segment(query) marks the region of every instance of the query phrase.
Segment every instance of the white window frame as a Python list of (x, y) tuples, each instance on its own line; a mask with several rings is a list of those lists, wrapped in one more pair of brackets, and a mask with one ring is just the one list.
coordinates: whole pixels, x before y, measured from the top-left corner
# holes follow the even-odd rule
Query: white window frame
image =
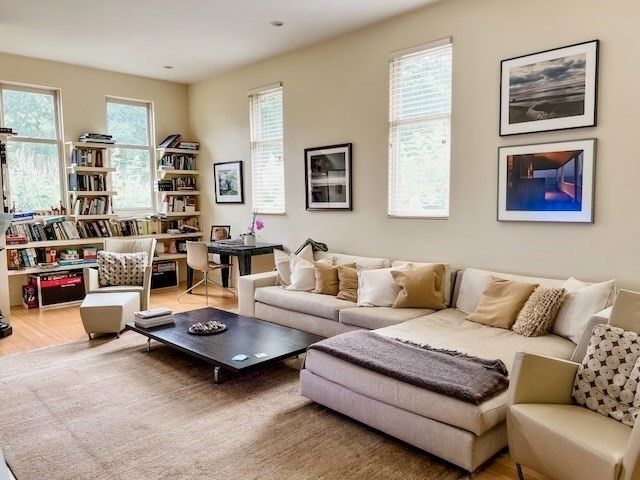
[[(66, 205), (66, 175), (64, 149), (63, 144), (64, 144), (61, 109), (61, 94), (60, 89), (56, 88), (27, 85), (8, 82), (0, 82), (0, 126), (4, 126), (4, 103), (3, 94), (5, 90), (9, 90), (20, 91), (30, 93), (51, 95), (53, 99), (54, 113), (55, 139), (50, 139), (21, 136), (19, 130), (17, 135), (11, 135), (6, 138), (7, 143), (13, 142), (30, 143), (40, 143), (53, 145), (57, 145), (58, 157), (58, 171), (60, 190), (60, 199), (62, 205)], [(13, 201), (11, 197), (11, 179), (7, 169), (7, 178), (4, 183), (9, 193), (7, 200), (8, 207), (11, 208)]]
[(137, 208), (126, 208), (118, 207), (115, 213), (122, 212), (129, 215), (144, 214), (157, 211), (157, 200), (154, 186), (155, 182), (156, 164), (155, 134), (154, 109), (153, 101), (112, 96), (106, 96), (105, 112), (108, 126), (108, 103), (114, 103), (135, 106), (139, 107), (142, 106), (146, 108), (147, 112), (148, 134), (148, 144), (147, 146), (116, 143), (110, 146), (113, 148), (118, 148), (140, 150), (147, 150), (149, 153), (149, 167), (150, 181), (148, 186), (151, 200), (151, 205), (147, 208), (143, 209)]
[[(431, 115), (416, 116), (409, 119), (401, 119), (393, 117), (396, 112), (395, 106), (396, 80), (394, 76), (397, 63), (407, 58), (413, 58), (417, 55), (428, 55), (430, 51), (439, 51), (444, 48), (449, 48), (452, 60), (452, 39), (448, 37), (443, 39), (391, 53), (389, 71), (390, 75), (389, 94), (389, 160), (388, 195), (388, 218), (397, 218), (442, 219), (448, 219), (450, 211), (451, 159), (451, 152), (450, 148), (451, 142), (451, 105), (449, 104), (448, 113), (442, 113)], [(449, 126), (446, 136), (442, 138), (442, 142), (447, 144), (448, 150), (448, 164), (447, 199), (445, 208), (433, 211), (427, 209), (404, 211), (395, 203), (396, 193), (401, 187), (396, 175), (399, 147), (399, 142), (396, 137), (397, 127), (409, 125), (425, 125), (438, 120), (448, 120)]]
[[(284, 103), (283, 87), (282, 82), (278, 82), (248, 91), (249, 100), (250, 120), (250, 137), (252, 184), (252, 208), (256, 213), (265, 214), (286, 214), (286, 195), (284, 143), (284, 111), (283, 114), (282, 137), (266, 139), (260, 138), (259, 120), (256, 116), (257, 110), (255, 103), (262, 95), (271, 93), (280, 89), (282, 105)], [(282, 146), (282, 208), (271, 208), (256, 203), (258, 189), (256, 172), (259, 170), (256, 167), (257, 160), (256, 153), (260, 145), (271, 144), (275, 144), (279, 142)]]

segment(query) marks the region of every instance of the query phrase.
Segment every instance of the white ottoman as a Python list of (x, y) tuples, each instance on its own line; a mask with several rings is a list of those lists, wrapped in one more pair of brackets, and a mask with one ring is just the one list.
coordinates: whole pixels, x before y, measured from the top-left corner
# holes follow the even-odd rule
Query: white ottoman
[(85, 330), (91, 339), (91, 333), (116, 333), (119, 338), (119, 332), (123, 330), (126, 322), (134, 321), (134, 313), (140, 309), (140, 294), (136, 292), (122, 292), (118, 293), (107, 293), (87, 294), (80, 307), (80, 313)]

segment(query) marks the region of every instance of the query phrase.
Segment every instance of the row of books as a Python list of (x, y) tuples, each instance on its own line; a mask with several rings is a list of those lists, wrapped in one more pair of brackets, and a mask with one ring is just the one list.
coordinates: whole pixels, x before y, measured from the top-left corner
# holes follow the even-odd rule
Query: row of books
[(85, 256), (83, 259), (78, 257), (70, 259), (66, 259), (60, 258), (56, 260), (57, 251), (43, 247), (32, 247), (19, 250), (8, 250), (7, 254), (8, 270), (19, 270), (26, 268), (38, 267), (43, 269), (82, 264), (90, 264), (97, 262), (97, 256)]
[(174, 154), (170, 154), (168, 155), (164, 155), (159, 161), (158, 165), (160, 169), (166, 168), (182, 170), (195, 170), (196, 168), (195, 156), (188, 154), (182, 154), (178, 155)]
[[(12, 224), (7, 231), (7, 243), (12, 244), (52, 240), (64, 240), (80, 238), (75, 222), (66, 219), (63, 215), (62, 217), (52, 217), (59, 220), (40, 222), (22, 223)], [(22, 238), (26, 239), (23, 242)]]
[(91, 167), (104, 167), (104, 150), (99, 148), (93, 148), (75, 147), (71, 154), (71, 161), (72, 165)]
[(196, 179), (192, 177), (179, 178), (175, 178), (159, 180), (157, 182), (157, 191), (163, 191), (196, 190)]
[(17, 135), (17, 132), (13, 131), (12, 127), (0, 127), (0, 135)]
[(200, 231), (199, 219), (197, 217), (167, 221), (155, 219), (126, 219), (108, 220), (104, 219), (79, 221), (66, 220), (64, 216), (52, 217), (57, 220), (50, 222), (49, 220), (15, 224), (9, 227), (6, 238), (7, 244), (13, 245), (31, 242), (110, 237), (161, 234), (159, 233), (168, 233), (168, 230), (191, 233)]
[(94, 143), (100, 143), (111, 144), (115, 143), (113, 140), (113, 136), (108, 134), (103, 134), (84, 132), (79, 138), (79, 142)]
[(162, 203), (161, 210), (162, 213), (179, 213), (183, 212), (188, 213), (196, 211), (196, 203), (197, 205), (196, 197), (192, 196), (186, 196), (182, 197), (176, 196), (171, 196), (165, 195)]
[(106, 178), (104, 174), (87, 175), (83, 174), (69, 174), (69, 190), (74, 191), (107, 191), (107, 185)]
[(101, 215), (110, 214), (111, 210), (111, 203), (109, 195), (102, 197), (82, 197), (76, 198), (72, 207), (72, 211), (74, 215)]
[(198, 150), (200, 145), (199, 142), (185, 140), (181, 140), (179, 144), (178, 143), (178, 148), (183, 149), (194, 150)]

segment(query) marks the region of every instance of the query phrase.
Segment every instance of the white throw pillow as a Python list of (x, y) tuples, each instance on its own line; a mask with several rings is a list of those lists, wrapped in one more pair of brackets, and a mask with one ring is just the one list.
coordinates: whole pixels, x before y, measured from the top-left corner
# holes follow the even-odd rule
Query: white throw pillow
[(552, 327), (551, 332), (568, 339), (578, 344), (589, 321), (592, 315), (606, 308), (615, 290), (615, 280), (600, 283), (587, 286), (583, 283), (573, 278), (569, 278), (563, 286), (569, 293), (566, 295), (555, 321)]
[[(290, 259), (294, 254), (285, 253), (283, 250), (274, 250), (274, 261), (278, 274), (281, 285), (290, 285), (291, 281), (291, 272)], [(311, 245), (307, 244), (297, 255), (299, 257), (311, 262), (313, 261), (313, 250)]]
[(387, 268), (383, 269), (363, 270), (358, 271), (358, 296), (357, 307), (388, 306), (392, 306), (402, 288), (396, 284), (390, 272), (398, 269)]
[[(310, 291), (315, 289), (316, 285), (316, 279), (314, 266), (314, 262), (313, 262), (292, 254), (290, 260), (291, 272), (290, 281), (290, 285), (283, 287), (288, 290), (299, 291)], [(317, 263), (321, 263), (332, 264), (332, 258), (327, 258), (318, 261)]]

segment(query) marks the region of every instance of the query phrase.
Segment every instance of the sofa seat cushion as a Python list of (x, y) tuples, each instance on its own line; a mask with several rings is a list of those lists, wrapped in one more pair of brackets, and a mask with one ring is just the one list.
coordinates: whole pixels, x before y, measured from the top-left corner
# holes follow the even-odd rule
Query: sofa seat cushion
[[(361, 394), (431, 419), (439, 421), (480, 435), (505, 420), (507, 392), (501, 393), (479, 405), (474, 405), (398, 381), (315, 350), (309, 350), (304, 367), (319, 376)], [(438, 348), (451, 349), (488, 359), (501, 359), (510, 370), (516, 354), (520, 350), (568, 359), (576, 346), (571, 341), (554, 335), (547, 335), (540, 337), (523, 337), (509, 330), (490, 327), (465, 320), (465, 313), (454, 309), (446, 309), (375, 331), (391, 338), (398, 338), (432, 346)]]
[(367, 329), (375, 329), (397, 324), (402, 322), (433, 313), (435, 310), (423, 308), (406, 308), (398, 309), (390, 307), (376, 307), (374, 308), (360, 307), (354, 308), (345, 308), (339, 311), (339, 321), (347, 325), (351, 325)]
[(568, 339), (552, 334), (536, 337), (526, 337), (507, 329), (496, 328), (465, 320), (465, 313), (452, 308), (438, 311), (425, 317), (421, 317), (396, 325), (377, 330), (377, 333), (393, 338), (398, 338), (423, 344), (427, 344), (435, 348), (454, 349), (463, 353), (487, 359), (501, 359), (510, 371), (516, 354), (521, 351), (563, 359), (569, 359), (576, 345)]
[[(535, 458), (546, 459), (542, 463), (548, 465), (547, 474), (552, 473), (555, 478), (572, 478), (613, 479), (617, 478), (622, 467), (622, 462), (632, 430), (621, 423), (578, 406), (570, 405), (526, 404), (512, 405), (509, 412), (510, 445), (513, 441), (519, 454), (526, 455), (533, 450), (528, 445), (535, 445)], [(526, 464), (526, 457), (517, 459)], [(520, 432), (526, 432), (525, 438)]]
[(271, 286), (256, 289), (255, 296), (256, 301), (284, 309), (316, 316), (336, 321), (339, 321), (339, 311), (344, 308), (354, 307), (355, 303), (345, 300), (338, 299), (331, 296), (301, 291), (290, 291), (278, 286)]

